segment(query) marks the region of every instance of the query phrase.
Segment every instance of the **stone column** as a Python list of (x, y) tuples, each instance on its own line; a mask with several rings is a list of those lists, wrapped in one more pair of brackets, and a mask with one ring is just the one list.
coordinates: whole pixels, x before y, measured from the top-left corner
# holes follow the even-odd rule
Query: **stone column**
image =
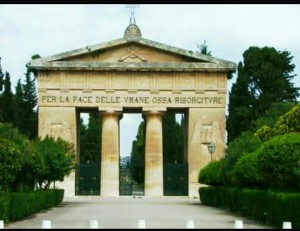
[(119, 153), (119, 122), (121, 113), (114, 111), (107, 111), (102, 113), (102, 145), (101, 168), (101, 196), (119, 196)]
[(163, 151), (162, 128), (162, 113), (157, 111), (151, 111), (144, 114), (146, 118), (146, 131), (145, 154), (145, 196), (163, 196)]

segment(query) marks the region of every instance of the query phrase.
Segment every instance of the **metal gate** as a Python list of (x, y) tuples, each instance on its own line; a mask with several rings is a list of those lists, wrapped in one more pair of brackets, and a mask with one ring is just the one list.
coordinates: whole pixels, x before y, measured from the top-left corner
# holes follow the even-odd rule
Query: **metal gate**
[(119, 195), (144, 195), (144, 157), (127, 157), (127, 159), (122, 161), (121, 159), (120, 164), (120, 178), (119, 191)]
[(87, 164), (79, 164), (77, 169), (78, 181), (78, 195), (100, 195), (100, 164), (98, 163), (91, 163)]
[(188, 194), (188, 164), (182, 164), (164, 163), (163, 173), (164, 183), (164, 195), (167, 196), (187, 196)]

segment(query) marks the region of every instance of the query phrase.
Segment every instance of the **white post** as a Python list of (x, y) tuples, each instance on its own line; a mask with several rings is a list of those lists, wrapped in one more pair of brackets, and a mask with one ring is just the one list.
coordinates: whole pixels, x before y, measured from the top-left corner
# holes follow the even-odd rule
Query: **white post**
[(51, 225), (51, 221), (49, 220), (43, 220), (42, 223), (42, 229), (51, 229), (52, 228)]
[(145, 220), (143, 219), (141, 219), (137, 221), (137, 228), (140, 229), (145, 229), (146, 227)]
[(0, 229), (4, 229), (4, 221), (2, 220), (0, 220)]
[(194, 220), (192, 220), (188, 219), (187, 221), (186, 219), (186, 228), (189, 229), (194, 229), (195, 228), (194, 225)]
[(234, 229), (243, 229), (243, 221), (241, 220), (235, 220)]
[(283, 225), (282, 228), (285, 229), (292, 229), (292, 225), (291, 222), (289, 222), (285, 221), (284, 223), (283, 221)]
[(96, 220), (90, 220), (90, 229), (98, 229), (98, 221)]

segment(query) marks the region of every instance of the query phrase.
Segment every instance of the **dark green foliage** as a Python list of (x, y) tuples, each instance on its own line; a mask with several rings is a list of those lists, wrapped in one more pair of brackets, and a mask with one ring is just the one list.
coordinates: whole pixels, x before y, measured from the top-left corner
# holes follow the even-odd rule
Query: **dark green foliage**
[(222, 159), (217, 161), (213, 161), (209, 163), (203, 168), (201, 170), (198, 176), (198, 182), (202, 184), (205, 184), (213, 186), (219, 186), (224, 184), (223, 180), (222, 179), (222, 171), (225, 159), (224, 158)]
[(246, 187), (262, 187), (262, 179), (260, 167), (257, 156), (259, 152), (254, 152), (252, 153), (247, 153), (238, 159), (236, 163), (232, 172), (233, 177), (232, 178), (232, 183), (239, 186)]
[(131, 168), (131, 173), (132, 179), (138, 183), (139, 184), (143, 184), (144, 182), (144, 176), (145, 174), (144, 165), (141, 163), (145, 161), (145, 125), (144, 121), (142, 121), (138, 128), (138, 132), (136, 136), (136, 140), (134, 140), (132, 144), (131, 157), (131, 164), (133, 165)]
[(300, 115), (300, 104), (299, 104), (295, 106), (289, 111), (280, 117), (279, 118), (274, 125), (274, 134), (277, 135), (284, 134), (292, 132), (300, 132), (300, 119), (299, 121)]
[(24, 135), (20, 133), (18, 129), (13, 127), (14, 126), (10, 123), (0, 123), (0, 137), (4, 138), (11, 141), (15, 143), (21, 147), (27, 144), (28, 140)]
[(9, 220), (9, 214), (11, 206), (11, 198), (10, 194), (6, 193), (1, 193), (0, 196), (0, 220), (3, 220), (4, 223), (7, 223)]
[(33, 77), (32, 76), (30, 71), (28, 69), (25, 74), (25, 82), (26, 83), (22, 84), (23, 92), (23, 98), (26, 103), (31, 110), (35, 110), (34, 109), (37, 105), (37, 95), (35, 83), (35, 78)]
[(33, 142), (28, 140), (28, 141), (24, 143), (21, 147), (22, 153), (22, 166), (20, 170), (16, 176), (16, 179), (13, 184), (13, 191), (22, 191), (33, 190), (36, 183), (42, 176), (44, 173), (46, 168), (46, 164), (41, 154), (37, 151), (36, 147), (31, 143)]
[(299, 190), (300, 188), (300, 138), (299, 134), (293, 134), (289, 134), (277, 136), (272, 139), (264, 144), (258, 151), (258, 162), (261, 168), (263, 181), (266, 187), (273, 188), (286, 189), (290, 189)]
[(0, 195), (0, 220), (4, 220), (6, 224), (12, 221), (22, 220), (30, 215), (60, 204), (62, 202), (64, 195), (64, 189), (49, 189), (47, 190), (39, 190), (19, 193), (7, 193)]
[(33, 189), (34, 184), (40, 175), (41, 175), (45, 168), (45, 163), (40, 154), (28, 139), (15, 128), (10, 124), (4, 123), (0, 123), (0, 137), (4, 138), (11, 141), (19, 147), (20, 153), (21, 167), (19, 171), (15, 175), (15, 179), (11, 185), (10, 184), (10, 189), (14, 191), (21, 191), (26, 189)]
[(293, 230), (294, 229), (300, 228), (299, 218), (300, 214), (299, 206), (300, 202), (300, 194), (291, 192), (280, 192), (272, 190), (251, 189), (235, 187), (214, 187), (210, 186), (208, 187), (199, 187), (199, 194), (201, 203), (205, 205), (219, 207), (236, 213), (261, 222), (265, 224), (273, 226), (277, 228), (282, 228), (283, 221), (291, 221)]
[[(37, 102), (37, 93), (35, 83), (35, 79), (31, 75), (32, 73), (28, 68), (25, 74), (25, 82), (23, 85), (19, 79), (16, 86), (16, 93), (14, 94), (12, 93), (11, 86), (10, 77), (8, 72), (6, 72), (4, 81), (2, 81), (4, 84), (4, 90), (2, 94), (0, 94), (0, 122), (11, 123), (30, 139), (34, 139), (37, 135), (38, 125)], [(2, 87), (2, 83), (0, 84)]]
[(252, 120), (251, 109), (255, 99), (248, 90), (248, 85), (250, 81), (243, 68), (243, 64), (240, 62), (238, 65), (238, 76), (236, 82), (232, 84), (231, 92), (230, 90), (229, 94), (229, 98), (228, 111), (229, 114), (226, 121), (226, 127), (228, 135), (228, 142), (232, 141), (232, 140), (240, 135), (242, 131), (245, 131)]
[(14, 124), (17, 129), (24, 134), (27, 134), (27, 127), (26, 122), (27, 124), (27, 119), (24, 115), (24, 113), (27, 109), (26, 110), (27, 106), (26, 103), (24, 100), (24, 96), (21, 80), (19, 79), (16, 86), (15, 90), (16, 90), (14, 97)]
[(256, 131), (255, 136), (262, 140), (263, 141), (267, 141), (271, 139), (273, 137), (277, 135), (285, 134), (293, 132), (300, 132), (300, 124), (299, 120), (300, 112), (300, 105), (298, 104), (293, 107), (287, 112), (279, 117), (276, 122), (268, 126), (266, 125), (263, 126)]
[(211, 51), (208, 51), (208, 47), (205, 40), (204, 40), (203, 44), (199, 45), (198, 43), (197, 47), (200, 53), (200, 54), (204, 54), (205, 55), (211, 56)]
[[(25, 120), (21, 125), (21, 131), (29, 137), (29, 139), (33, 139), (37, 136), (37, 132), (38, 118), (36, 106), (37, 106), (37, 95), (35, 83), (35, 78), (31, 76), (32, 72), (31, 72), (27, 69), (26, 73), (25, 74), (25, 82), (22, 86), (22, 91), (23, 101), (22, 105), (24, 106), (22, 111), (19, 111), (23, 117), (23, 120)], [(20, 121), (17, 123), (20, 124)]]
[(133, 142), (131, 154), (132, 157), (138, 156), (139, 157), (144, 156), (145, 150), (145, 124), (143, 120), (138, 127), (138, 131), (136, 137), (136, 138)]
[(14, 107), (12, 106), (13, 104), (13, 94), (11, 89), (11, 85), (10, 76), (8, 72), (6, 72), (5, 75), (4, 87), (4, 91), (2, 95), (0, 96), (1, 98), (2, 117), (3, 122), (8, 123), (14, 123)]
[(1, 171), (0, 178), (0, 191), (8, 191), (15, 180), (17, 174), (20, 170), (22, 166), (21, 152), (19, 146), (11, 141), (8, 140), (0, 137), (0, 173)]
[(268, 196), (266, 202), (268, 205), (268, 212), (266, 213), (267, 217), (267, 223), (272, 224), (276, 227), (281, 228), (284, 221), (290, 221), (292, 224), (292, 228), (295, 229), (299, 229), (300, 227), (299, 214), (299, 209), (300, 199), (299, 192), (280, 192), (268, 190), (267, 195)]
[(183, 140), (182, 133), (183, 135), (183, 130), (180, 125), (176, 122), (176, 114), (173, 112), (167, 112), (163, 117), (163, 154), (164, 152), (163, 159), (164, 157), (163, 162), (166, 163), (183, 163)]
[(281, 52), (271, 47), (265, 47), (261, 48), (255, 47), (251, 47), (243, 53), (244, 63), (239, 62), (238, 69), (238, 74), (236, 83), (232, 85), (231, 91), (229, 95), (229, 103), (228, 107), (229, 115), (226, 122), (229, 142), (237, 137), (244, 131), (248, 129), (251, 122), (257, 119), (265, 113), (270, 108), (273, 103), (280, 102), (296, 102), (299, 95), (299, 88), (294, 87), (291, 81), (296, 75), (291, 75), (295, 66), (291, 62), (293, 57), (286, 51)]
[(83, 163), (98, 163), (100, 162), (101, 150), (101, 138), (102, 130), (101, 132), (102, 122), (101, 117), (99, 113), (97, 112), (92, 112), (90, 113), (89, 114), (89, 121), (87, 127), (81, 122), (81, 135), (80, 156), (80, 162)]
[(0, 91), (4, 90), (3, 89), (3, 79), (4, 75), (2, 70), (1, 61), (1, 56), (0, 59)]
[(262, 188), (268, 188), (286, 190), (300, 190), (300, 170), (299, 166), (300, 154), (300, 136), (297, 134), (290, 134), (277, 136), (261, 145), (257, 150), (251, 153), (247, 153), (238, 159), (232, 171), (232, 184), (245, 187)]
[(254, 121), (252, 121), (249, 127), (249, 131), (254, 132), (255, 132), (263, 126), (265, 125), (268, 126), (272, 126), (276, 123), (280, 116), (284, 115), (286, 113), (292, 109), (296, 104), (292, 102), (278, 102), (270, 105), (270, 107), (264, 114)]
[(51, 183), (55, 183), (55, 181), (63, 181), (65, 176), (68, 176), (75, 167), (75, 151), (73, 145), (59, 138), (55, 140), (54, 138), (46, 136), (42, 141), (40, 138), (34, 141), (35, 146), (38, 151), (42, 156), (45, 162), (45, 166), (46, 168), (44, 172), (38, 180), (39, 187), (46, 189), (50, 187)]
[(227, 184), (234, 184), (234, 180), (232, 178), (232, 171), (238, 159), (242, 157), (244, 154), (253, 152), (254, 151), (262, 145), (262, 141), (258, 139), (259, 138), (253, 136), (253, 133), (247, 131), (245, 132), (244, 132), (238, 137), (233, 141), (229, 143), (229, 144), (226, 151), (226, 159), (225, 159), (222, 177), (224, 177)]

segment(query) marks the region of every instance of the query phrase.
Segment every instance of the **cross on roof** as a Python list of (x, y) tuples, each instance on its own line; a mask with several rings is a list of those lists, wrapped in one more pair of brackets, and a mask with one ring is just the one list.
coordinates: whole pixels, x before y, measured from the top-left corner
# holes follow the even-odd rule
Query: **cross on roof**
[(130, 8), (131, 9), (130, 24), (135, 24), (134, 9), (139, 7), (138, 4), (126, 4), (126, 8)]

